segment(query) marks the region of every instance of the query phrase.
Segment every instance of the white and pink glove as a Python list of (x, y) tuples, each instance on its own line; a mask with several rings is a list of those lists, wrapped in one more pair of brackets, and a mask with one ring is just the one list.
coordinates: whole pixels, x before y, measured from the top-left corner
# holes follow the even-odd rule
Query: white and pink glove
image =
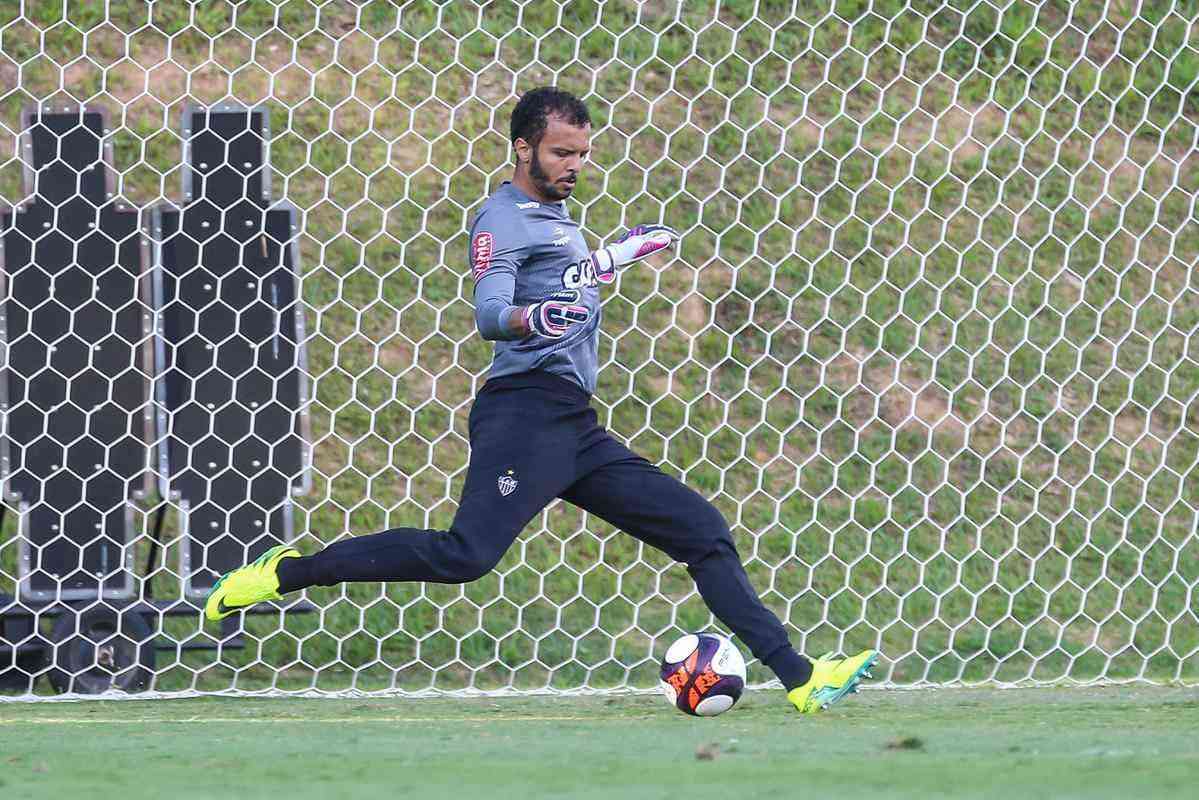
[(584, 323), (590, 318), (590, 311), (581, 301), (580, 293), (576, 290), (561, 290), (550, 295), (542, 301), (527, 306), (521, 310), (526, 330), (541, 336), (554, 339), (563, 337), (571, 326)]
[(679, 233), (666, 225), (651, 224), (636, 226), (628, 231), (614, 243), (601, 248), (591, 254), (597, 280), (602, 283), (609, 284), (615, 280), (617, 270), (633, 262), (672, 246), (681, 238)]

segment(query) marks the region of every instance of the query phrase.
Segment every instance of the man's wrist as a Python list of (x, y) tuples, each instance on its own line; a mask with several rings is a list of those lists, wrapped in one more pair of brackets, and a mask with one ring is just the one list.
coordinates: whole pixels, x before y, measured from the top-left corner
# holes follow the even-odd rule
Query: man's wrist
[(606, 248), (602, 247), (591, 254), (592, 262), (595, 272), (597, 276), (612, 276), (615, 271), (615, 266), (613, 257), (610, 251)]
[(529, 316), (531, 306), (514, 306), (509, 307), (505, 312), (504, 329), (514, 338), (523, 338), (532, 332)]

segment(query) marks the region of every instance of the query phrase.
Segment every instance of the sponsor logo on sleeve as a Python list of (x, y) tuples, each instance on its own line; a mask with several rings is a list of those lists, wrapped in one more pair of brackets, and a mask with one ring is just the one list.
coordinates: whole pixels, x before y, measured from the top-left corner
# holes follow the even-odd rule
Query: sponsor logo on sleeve
[(493, 252), (493, 235), (489, 232), (478, 232), (472, 242), (472, 273), (475, 280), (479, 280), (490, 266)]
[(538, 208), (540, 204), (535, 201), (517, 203), (516, 207), (521, 210), (527, 210), (531, 209)]

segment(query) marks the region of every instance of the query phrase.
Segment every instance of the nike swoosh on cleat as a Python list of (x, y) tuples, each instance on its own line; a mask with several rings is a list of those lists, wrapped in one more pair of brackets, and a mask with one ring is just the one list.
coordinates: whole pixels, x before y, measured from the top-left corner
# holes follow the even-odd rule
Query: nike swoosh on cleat
[(237, 607), (233, 607), (227, 606), (224, 602), (222, 597), (218, 601), (217, 610), (218, 614), (224, 614), (231, 611), (236, 610)]

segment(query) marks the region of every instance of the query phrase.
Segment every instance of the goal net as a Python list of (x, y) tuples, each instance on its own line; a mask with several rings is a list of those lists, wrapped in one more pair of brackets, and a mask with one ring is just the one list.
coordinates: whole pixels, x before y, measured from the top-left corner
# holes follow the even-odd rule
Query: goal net
[(220, 573), (285, 540), (309, 554), (331, 540), (403, 526), (448, 527), (468, 465), (467, 414), (492, 352), (475, 332), (466, 233), (470, 215), (512, 170), (507, 118), (520, 92), (552, 82), (584, 98), (594, 119), (593, 157), (569, 206), (593, 246), (638, 223), (663, 221), (684, 232), (677, 254), (629, 269), (604, 295), (599, 386), (592, 403), (615, 436), (710, 499), (726, 515), (752, 581), (806, 654), (880, 648), (887, 685), (1196, 680), (1199, 675), (1199, 397), (1199, 150), (1199, 22), (1193, 2), (993, 2), (420, 2), (285, 0), (23, 0), (0, 4), (0, 193), (3, 233), (0, 370), (4, 512), (0, 544), (0, 688), (12, 698), (66, 692), (608, 691), (655, 686), (657, 657), (682, 632), (718, 628), (681, 565), (561, 501), (534, 518), (494, 573), (470, 585), (356, 584), (313, 589), (217, 626), (199, 624), (201, 598)]

